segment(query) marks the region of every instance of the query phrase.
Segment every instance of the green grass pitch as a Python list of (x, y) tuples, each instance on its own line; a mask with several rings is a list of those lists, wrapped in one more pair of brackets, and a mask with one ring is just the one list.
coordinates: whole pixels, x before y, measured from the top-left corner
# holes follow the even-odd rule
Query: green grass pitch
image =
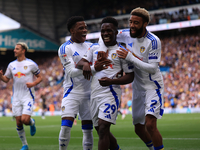
[[(163, 118), (158, 121), (158, 128), (161, 133), (163, 137), (163, 141), (165, 150), (200, 150), (200, 114), (196, 113), (197, 114), (164, 114)], [(37, 132), (35, 136), (30, 136), (30, 130), (29, 126), (25, 126), (26, 135), (30, 150), (58, 150), (58, 136), (59, 134), (61, 121), (60, 116), (46, 116), (46, 119), (43, 120), (40, 116), (35, 116), (33, 117), (36, 121)], [(117, 124), (111, 126), (111, 131), (117, 139), (118, 142), (122, 150), (148, 150), (144, 143), (140, 140), (134, 132), (134, 128), (132, 124), (132, 120), (131, 115), (127, 115), (123, 121), (119, 115), (117, 120)], [(22, 147), (21, 142), (17, 135), (15, 121), (11, 121), (11, 117), (0, 117), (0, 150), (18, 150)], [(77, 125), (73, 125), (71, 132), (71, 139), (67, 150), (82, 150), (82, 134), (80, 122), (78, 119)], [(93, 131), (94, 139), (94, 146), (93, 150), (97, 150), (98, 138), (95, 130)]]

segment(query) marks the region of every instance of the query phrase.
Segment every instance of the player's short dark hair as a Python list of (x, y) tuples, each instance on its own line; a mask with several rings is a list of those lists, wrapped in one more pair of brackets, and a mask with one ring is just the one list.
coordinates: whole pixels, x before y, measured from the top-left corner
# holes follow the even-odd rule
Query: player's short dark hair
[(101, 24), (106, 23), (112, 23), (117, 29), (118, 27), (118, 22), (115, 18), (108, 16), (109, 17), (105, 17), (102, 21)]
[(81, 16), (72, 16), (72, 17), (68, 19), (67, 24), (68, 31), (70, 32), (70, 29), (77, 23), (75, 22), (84, 21), (84, 18)]

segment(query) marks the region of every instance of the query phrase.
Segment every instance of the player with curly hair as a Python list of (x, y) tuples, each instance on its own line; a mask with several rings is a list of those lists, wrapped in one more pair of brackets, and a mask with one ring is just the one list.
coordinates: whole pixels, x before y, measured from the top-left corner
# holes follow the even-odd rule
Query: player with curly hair
[[(161, 56), (161, 43), (159, 38), (154, 34), (148, 31), (146, 28), (150, 20), (150, 16), (148, 10), (139, 7), (132, 10), (129, 22), (130, 29), (123, 30), (119, 33), (117, 37), (117, 41), (125, 43), (128, 50), (122, 49), (117, 51), (118, 57), (126, 60), (134, 64), (134, 71), (135, 75), (134, 80), (132, 84), (133, 91), (132, 104), (132, 111), (133, 123), (135, 127), (135, 132), (143, 141), (150, 150), (163, 150), (164, 148), (163, 144), (162, 137), (157, 127), (157, 119), (161, 119), (164, 111), (163, 106), (163, 99), (164, 87), (163, 78), (159, 68), (159, 64)], [(105, 51), (103, 56), (105, 56), (107, 48), (100, 39), (101, 47), (101, 51)]]

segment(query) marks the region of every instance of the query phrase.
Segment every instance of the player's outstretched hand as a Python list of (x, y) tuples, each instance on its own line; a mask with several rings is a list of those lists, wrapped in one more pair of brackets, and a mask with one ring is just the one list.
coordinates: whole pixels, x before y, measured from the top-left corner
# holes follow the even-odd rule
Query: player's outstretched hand
[(100, 71), (106, 69), (110, 66), (111, 62), (112, 61), (106, 58), (107, 59), (103, 59), (102, 57), (98, 59), (95, 63), (94, 67), (96, 71)]
[(107, 86), (112, 85), (112, 79), (106, 77), (102, 77), (104, 78), (99, 79), (99, 82), (101, 86)]

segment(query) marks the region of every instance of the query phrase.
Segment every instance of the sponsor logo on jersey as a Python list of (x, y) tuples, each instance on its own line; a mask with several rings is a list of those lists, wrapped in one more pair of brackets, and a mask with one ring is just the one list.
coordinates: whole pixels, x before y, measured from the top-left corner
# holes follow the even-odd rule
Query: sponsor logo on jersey
[(140, 49), (140, 51), (142, 54), (145, 50), (145, 47), (142, 46)]
[(114, 59), (118, 56), (117, 55), (116, 53), (112, 53), (112, 56), (111, 54), (112, 59)]
[(111, 64), (109, 65), (111, 69), (113, 69), (113, 65), (115, 64)]
[(20, 78), (27, 75), (23, 74), (25, 73), (17, 72), (18, 73), (14, 74), (14, 77)]
[(25, 71), (28, 67), (26, 66), (24, 66)]

